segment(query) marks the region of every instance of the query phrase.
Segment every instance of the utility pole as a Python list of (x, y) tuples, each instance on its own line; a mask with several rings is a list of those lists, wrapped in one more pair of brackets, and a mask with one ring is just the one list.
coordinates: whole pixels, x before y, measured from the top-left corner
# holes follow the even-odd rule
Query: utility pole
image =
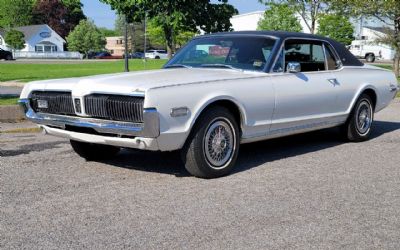
[(146, 69), (146, 64), (147, 60), (146, 58), (147, 42), (147, 11), (145, 11), (144, 24), (144, 52), (143, 50), (144, 54), (144, 69)]
[(128, 49), (128, 19), (126, 15), (124, 16), (125, 22), (124, 36), (125, 50), (125, 72), (129, 72), (129, 66)]

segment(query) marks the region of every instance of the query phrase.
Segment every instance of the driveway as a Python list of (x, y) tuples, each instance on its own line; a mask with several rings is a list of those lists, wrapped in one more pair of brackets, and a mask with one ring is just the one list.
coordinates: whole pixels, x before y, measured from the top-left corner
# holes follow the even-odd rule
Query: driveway
[(95, 249), (116, 248), (147, 249), (163, 248), (176, 249), (399, 249), (400, 242), (400, 101), (396, 102), (377, 115), (372, 140), (362, 143), (343, 143), (334, 129), (246, 145), (241, 148), (236, 172), (227, 177), (210, 180), (199, 179), (188, 176), (181, 165), (177, 153), (149, 153), (125, 149), (115, 160), (102, 162), (86, 162), (75, 154), (66, 140), (39, 134), (0, 134), (0, 248), (52, 249), (89, 248)]

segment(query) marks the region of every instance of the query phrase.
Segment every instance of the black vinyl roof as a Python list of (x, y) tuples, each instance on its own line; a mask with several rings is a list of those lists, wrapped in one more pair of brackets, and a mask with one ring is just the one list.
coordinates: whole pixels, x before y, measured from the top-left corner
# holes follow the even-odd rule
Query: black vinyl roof
[(364, 64), (360, 61), (341, 43), (329, 38), (317, 35), (296, 32), (274, 31), (238, 31), (234, 32), (225, 32), (210, 34), (201, 37), (225, 36), (239, 35), (252, 36), (250, 35), (259, 36), (269, 36), (274, 37), (282, 41), (288, 38), (309, 39), (315, 39), (327, 42), (331, 44), (334, 48), (339, 56), (344, 66), (363, 66)]

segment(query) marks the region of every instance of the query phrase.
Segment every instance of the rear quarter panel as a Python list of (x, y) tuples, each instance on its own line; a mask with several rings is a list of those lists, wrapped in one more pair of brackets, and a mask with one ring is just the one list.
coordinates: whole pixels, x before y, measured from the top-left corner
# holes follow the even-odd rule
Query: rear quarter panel
[(358, 98), (366, 89), (370, 89), (374, 90), (377, 96), (377, 101), (375, 111), (377, 112), (388, 106), (395, 95), (395, 93), (390, 91), (390, 84), (397, 84), (397, 80), (393, 72), (373, 66), (366, 65), (362, 67), (352, 67), (348, 66), (335, 72), (336, 77), (340, 83), (341, 90), (337, 101), (338, 107), (341, 112), (350, 113)]

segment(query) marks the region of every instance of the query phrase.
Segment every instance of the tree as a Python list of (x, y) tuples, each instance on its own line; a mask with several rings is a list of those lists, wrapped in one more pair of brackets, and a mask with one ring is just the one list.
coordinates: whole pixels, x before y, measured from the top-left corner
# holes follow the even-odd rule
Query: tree
[[(132, 22), (128, 24), (128, 33), (130, 49), (131, 52), (136, 52), (137, 50), (144, 51), (144, 38), (145, 40), (144, 31), (144, 24), (141, 22)], [(118, 15), (116, 20), (115, 23), (115, 31), (119, 34), (117, 35), (121, 36), (124, 34), (125, 28), (125, 17), (122, 15)], [(150, 45), (148, 39), (147, 44), (148, 45)]]
[(66, 27), (65, 29), (69, 32), (73, 30), (79, 23), (82, 20), (86, 19), (86, 17), (82, 10), (83, 6), (83, 5), (80, 0), (61, 0), (64, 5), (67, 11), (65, 15), (65, 23)]
[(75, 28), (67, 37), (66, 39), (68, 43), (68, 49), (74, 51), (79, 51), (87, 56), (89, 52), (94, 51), (99, 51), (104, 50), (106, 42), (104, 34), (98, 29), (92, 21), (86, 20), (81, 20), (79, 24)]
[(158, 25), (162, 28), (163, 33), (167, 46), (168, 53), (170, 57), (175, 49), (174, 38), (174, 34), (179, 30), (197, 32), (199, 28), (207, 33), (219, 31), (229, 31), (231, 26), (230, 19), (238, 11), (226, 2), (229, 0), (218, 0), (218, 3), (210, 3), (210, 0), (199, 0), (195, 1), (185, 0), (177, 0), (173, 1), (157, 0), (152, 1), (140, 0), (132, 0), (128, 1), (122, 0), (100, 0), (107, 3), (120, 14), (125, 14), (132, 23), (133, 21), (140, 22), (144, 17), (144, 13)]
[(7, 28), (29, 25), (32, 21), (32, 17), (33, 1), (35, 0), (0, 0), (0, 27)]
[[(149, 22), (148, 29), (148, 34), (149, 40), (153, 46), (157, 46), (157, 47), (161, 46), (165, 48), (167, 41), (166, 41), (164, 36), (163, 29), (154, 22), (154, 21), (150, 20)], [(185, 44), (196, 35), (196, 33), (191, 31), (181, 31), (177, 30), (173, 35), (173, 40), (176, 47), (181, 47)]]
[(349, 20), (349, 18), (344, 15), (334, 14), (324, 14), (319, 19), (319, 23), (318, 34), (329, 37), (342, 43), (349, 46), (354, 39), (354, 28), (352, 24)]
[(110, 29), (103, 27), (99, 27), (98, 30), (103, 33), (104, 36), (107, 37), (111, 37), (118, 36), (122, 35), (117, 31), (112, 29)]
[(326, 9), (330, 1), (328, 0), (272, 0), (260, 0), (258, 1), (267, 5), (283, 3), (287, 4), (293, 8), (297, 12), (303, 20), (312, 34), (316, 33), (316, 26), (320, 13)]
[(285, 4), (279, 4), (271, 3), (268, 10), (265, 11), (264, 16), (258, 23), (258, 30), (288, 31), (297, 32), (302, 31), (302, 27), (300, 23), (295, 15), (295, 11), (289, 5)]
[(17, 30), (10, 30), (6, 33), (5, 38), (5, 42), (13, 51), (18, 50), (25, 48), (25, 43), (24, 34), (21, 32)]
[(393, 67), (395, 72), (396, 76), (400, 76), (400, 1), (396, 0), (380, 0), (368, 1), (368, 4), (366, 4), (365, 0), (337, 0), (335, 6), (338, 10), (346, 14), (350, 14), (354, 16), (360, 16), (360, 15), (378, 18), (378, 19), (388, 25), (388, 27), (385, 32), (385, 34), (375, 41), (378, 43), (382, 43), (391, 46), (395, 50), (394, 63)]
[(47, 24), (53, 29), (61, 36), (65, 38), (75, 27), (82, 20), (87, 19), (82, 10), (83, 5), (81, 4), (79, 0), (37, 0), (34, 6), (33, 11), (33, 22), (36, 24)]

